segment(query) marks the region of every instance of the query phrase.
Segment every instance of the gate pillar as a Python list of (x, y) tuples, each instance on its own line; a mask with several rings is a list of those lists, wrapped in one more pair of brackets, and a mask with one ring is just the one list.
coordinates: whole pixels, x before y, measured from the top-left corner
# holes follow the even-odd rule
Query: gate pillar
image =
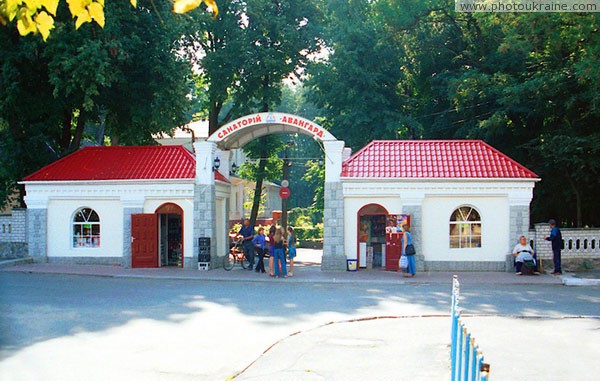
[(215, 180), (214, 179), (213, 166), (216, 150), (216, 144), (212, 142), (200, 141), (193, 144), (196, 157), (196, 175), (194, 189), (194, 209), (193, 214), (194, 225), (193, 230), (194, 246), (194, 252), (192, 257), (185, 257), (184, 268), (193, 268), (197, 266), (198, 259), (197, 255), (198, 251), (198, 238), (203, 237), (211, 237), (211, 268), (215, 268), (217, 255), (216, 244), (217, 243), (216, 230)]
[(326, 271), (344, 271), (346, 268), (346, 254), (344, 248), (344, 208), (343, 189), (341, 179), (342, 164), (343, 158), (344, 141), (334, 140), (332, 141), (324, 141), (325, 159), (326, 164), (325, 171), (324, 206), (324, 245), (321, 270)]

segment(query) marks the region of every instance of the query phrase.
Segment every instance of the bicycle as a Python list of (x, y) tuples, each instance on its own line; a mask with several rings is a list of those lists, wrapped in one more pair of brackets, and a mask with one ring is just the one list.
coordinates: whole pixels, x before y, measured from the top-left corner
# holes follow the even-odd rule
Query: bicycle
[(242, 245), (243, 240), (240, 238), (233, 242), (229, 251), (224, 257), (223, 267), (226, 271), (230, 271), (236, 263), (240, 263), (243, 269), (247, 269), (249, 266), (249, 262), (245, 256)]

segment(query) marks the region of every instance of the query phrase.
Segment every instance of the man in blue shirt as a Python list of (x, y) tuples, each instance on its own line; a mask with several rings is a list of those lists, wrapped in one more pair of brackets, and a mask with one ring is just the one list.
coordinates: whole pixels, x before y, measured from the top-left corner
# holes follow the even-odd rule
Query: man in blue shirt
[(553, 259), (554, 269), (551, 275), (558, 275), (562, 274), (561, 263), (561, 251), (563, 242), (562, 241), (562, 235), (560, 229), (556, 226), (556, 222), (554, 219), (550, 219), (548, 223), (550, 224), (551, 232), (549, 236), (545, 237), (545, 240), (551, 241), (551, 245), (553, 254)]
[(244, 252), (244, 254), (249, 263), (249, 267), (248, 270), (253, 270), (254, 264), (254, 249), (252, 241), (254, 237), (254, 227), (250, 225), (250, 220), (244, 220), (242, 228), (237, 233), (243, 237), (242, 245)]
[(255, 250), (259, 258), (257, 263), (255, 271), (258, 272), (265, 273), (264, 261), (265, 251), (266, 245), (267, 245), (263, 227), (258, 227), (258, 234), (253, 238), (252, 242), (255, 247)]

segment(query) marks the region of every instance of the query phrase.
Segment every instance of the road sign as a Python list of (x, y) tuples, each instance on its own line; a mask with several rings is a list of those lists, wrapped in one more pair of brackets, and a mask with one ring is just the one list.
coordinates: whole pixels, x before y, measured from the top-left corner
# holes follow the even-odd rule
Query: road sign
[(289, 188), (289, 181), (285, 179), (281, 181), (281, 187), (287, 188), (288, 186)]
[(286, 187), (281, 187), (279, 191), (279, 194), (282, 199), (286, 199), (290, 197), (291, 193), (290, 189)]

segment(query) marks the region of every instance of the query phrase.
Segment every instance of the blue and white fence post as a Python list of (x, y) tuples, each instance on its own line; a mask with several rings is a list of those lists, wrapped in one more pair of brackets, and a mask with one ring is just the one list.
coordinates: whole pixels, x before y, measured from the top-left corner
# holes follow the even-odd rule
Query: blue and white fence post
[(459, 307), (460, 291), (460, 285), (457, 275), (453, 276), (452, 292), (451, 315), (451, 346), (450, 350), (451, 366), (451, 381), (489, 381), (489, 364), (485, 364), (483, 355), (476, 344), (474, 339), (460, 319), (461, 312)]

